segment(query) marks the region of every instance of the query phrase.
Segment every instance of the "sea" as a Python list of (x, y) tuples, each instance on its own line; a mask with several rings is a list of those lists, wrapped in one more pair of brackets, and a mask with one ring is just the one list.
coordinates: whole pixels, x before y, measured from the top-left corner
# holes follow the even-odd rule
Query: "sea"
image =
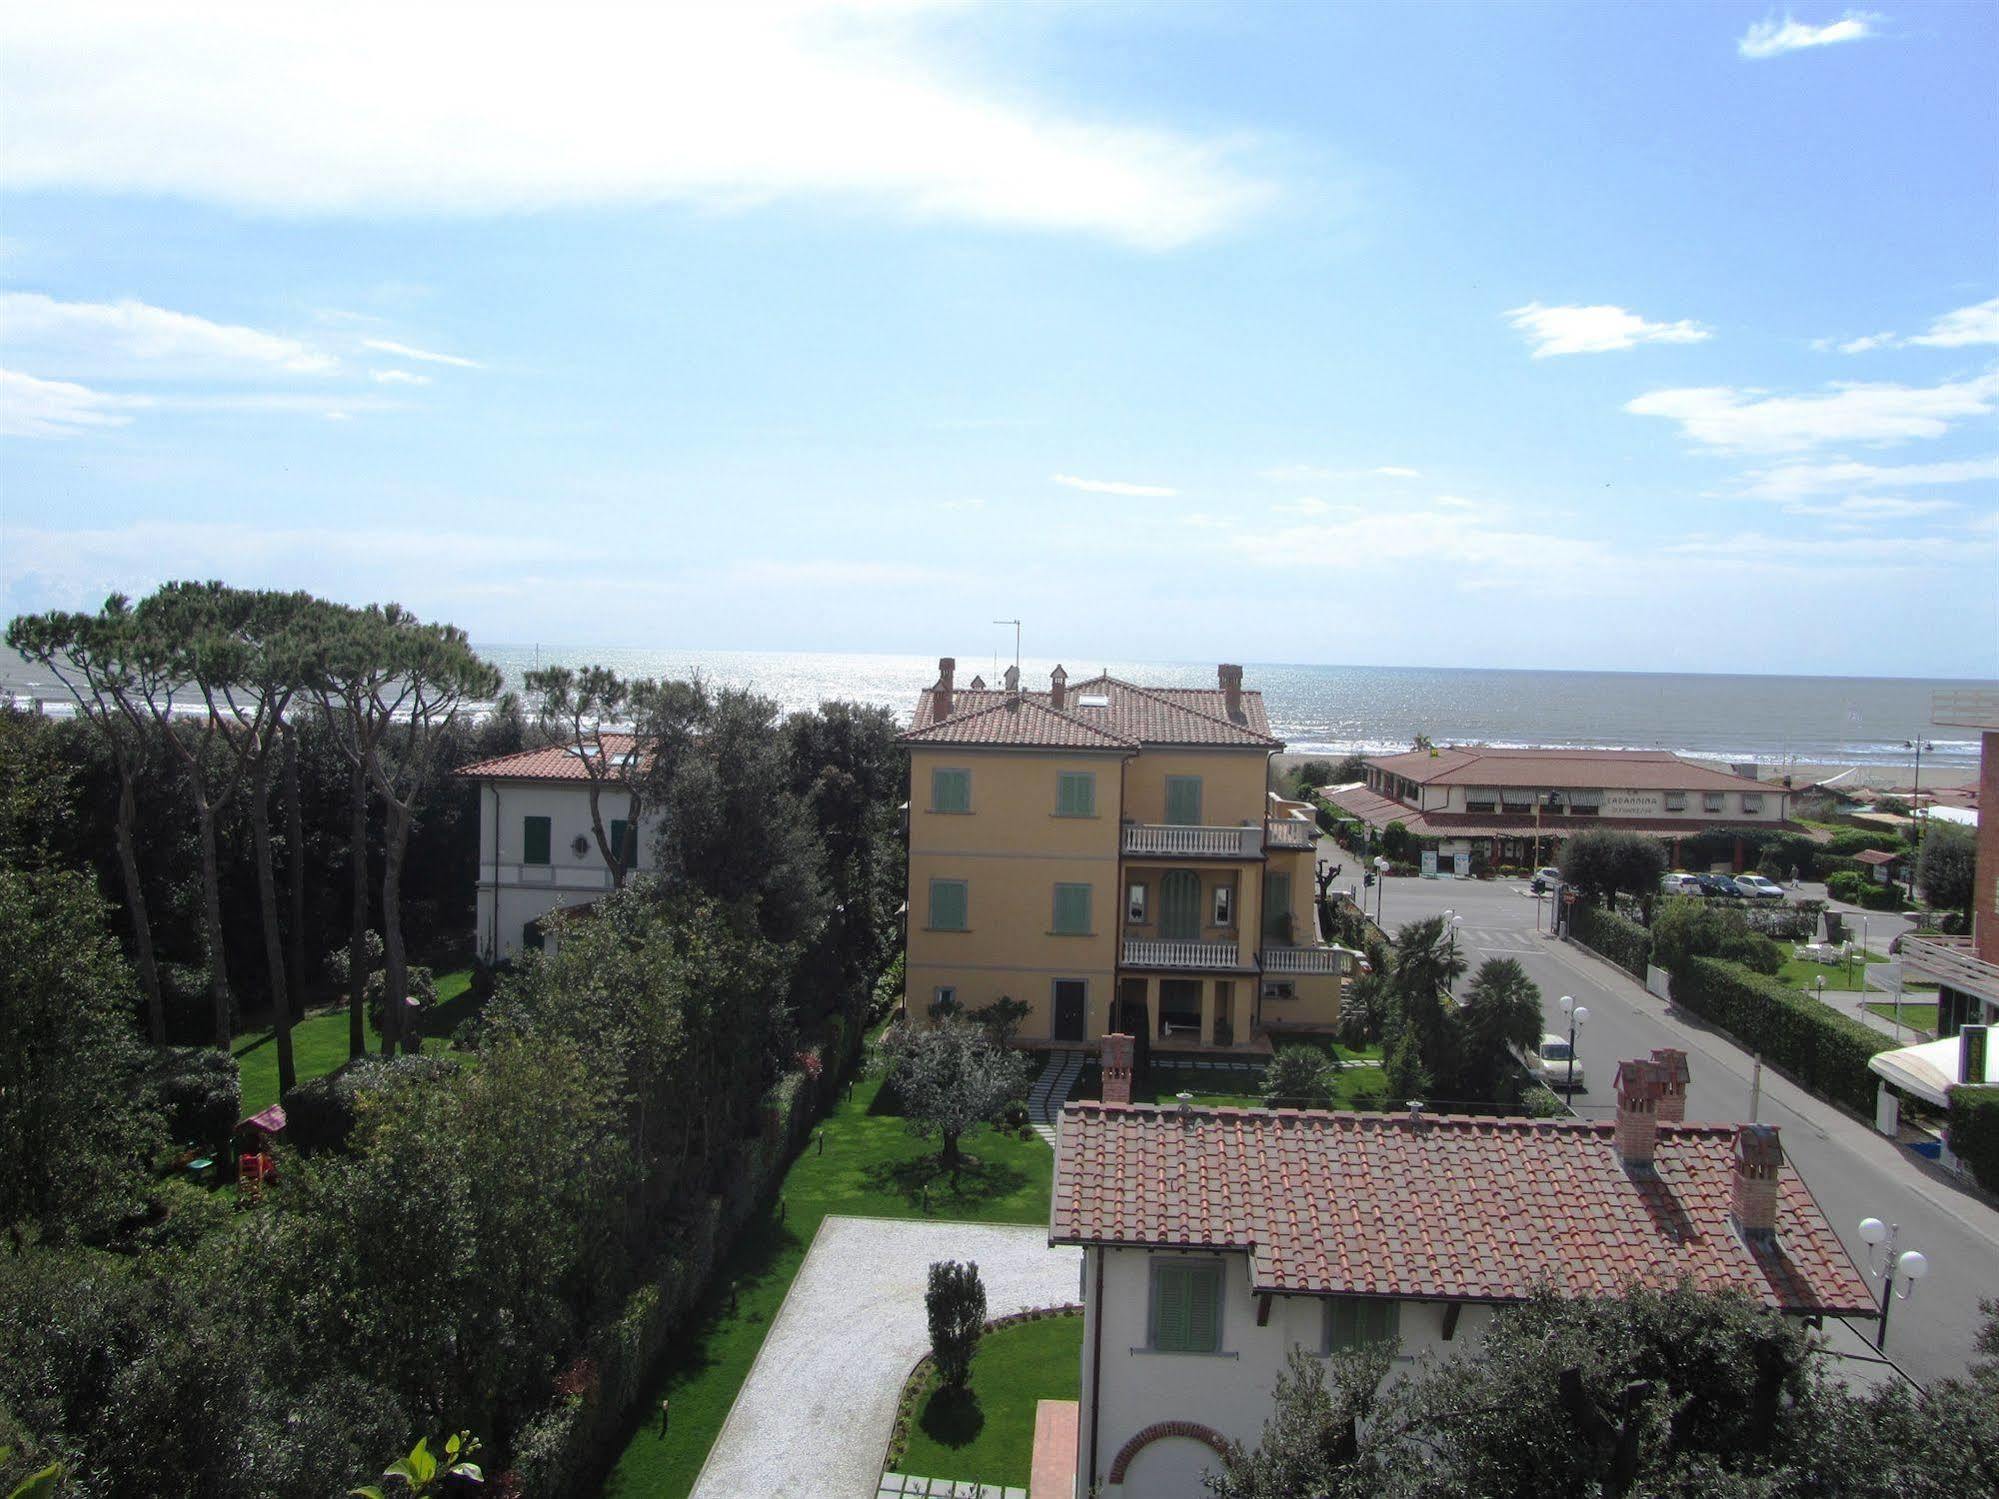
[[(1660, 748), (1739, 764), (1894, 767), (1911, 765), (1913, 740), (1922, 737), (1924, 767), (1976, 768), (1979, 742), (1971, 731), (1938, 727), (1931, 722), (1933, 692), (1954, 689), (1994, 690), (1999, 683), (1962, 680), (1319, 665), (1245, 662), (1244, 686), (1261, 690), (1272, 729), (1294, 754), (1378, 753), (1407, 748), (1420, 733), (1434, 742), (1513, 747)], [(475, 647), (501, 670), (510, 691), (537, 665), (604, 665), (626, 676), (703, 677), (711, 683), (756, 689), (788, 712), (839, 699), (885, 706), (907, 720), (919, 692), (936, 680), (936, 657), (863, 653), (667, 650), (488, 643)], [(1072, 682), (1104, 670), (1131, 681), (1170, 686), (1213, 686), (1214, 663), (1070, 659), (1063, 662)], [(0, 688), (22, 704), (38, 699), (60, 712), (66, 695), (47, 673), (0, 648)], [(995, 685), (1010, 659), (959, 657), (956, 678), (965, 685), (977, 674)], [(1023, 683), (1045, 689), (1054, 660), (1023, 658)]]

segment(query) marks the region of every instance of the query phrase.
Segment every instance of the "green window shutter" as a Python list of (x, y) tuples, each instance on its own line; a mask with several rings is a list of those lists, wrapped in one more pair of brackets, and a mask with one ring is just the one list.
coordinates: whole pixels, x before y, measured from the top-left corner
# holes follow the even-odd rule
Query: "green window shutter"
[(960, 880), (933, 880), (931, 884), (930, 925), (933, 929), (952, 930), (965, 930), (968, 924), (967, 909), (967, 883)]
[(1185, 870), (1173, 870), (1166, 873), (1160, 881), (1159, 912), (1159, 935), (1163, 940), (1198, 940), (1201, 934), (1201, 882), (1198, 874)]
[(1091, 886), (1086, 884), (1058, 883), (1054, 888), (1054, 931), (1065, 934), (1088, 934), (1091, 929)]
[(1284, 932), (1284, 922), (1291, 904), (1291, 877), (1287, 874), (1267, 872), (1264, 881), (1264, 901), (1263, 928), (1265, 936), (1282, 939)]
[(1095, 815), (1095, 774), (1090, 772), (1061, 772), (1058, 777), (1057, 815), (1087, 817)]
[(1202, 781), (1200, 777), (1180, 776), (1168, 776), (1165, 781), (1165, 816), (1167, 824), (1182, 825), (1200, 825), (1202, 818)]
[(1219, 1351), (1220, 1291), (1220, 1272), (1218, 1267), (1209, 1265), (1194, 1267), (1190, 1280), (1188, 1347), (1191, 1351), (1210, 1352)]
[(621, 819), (612, 819), (609, 830), (609, 844), (614, 856), (628, 867), (635, 862), (632, 856), (634, 851), (630, 837), (630, 829), (628, 821)]
[(544, 951), (544, 939), (543, 932), (538, 922), (529, 922), (523, 926), (521, 944), (523, 950)]
[(940, 769), (932, 771), (932, 810), (939, 812), (963, 813), (970, 811), (970, 771), (962, 769)]
[(1393, 1342), (1399, 1339), (1399, 1303), (1392, 1301), (1378, 1301), (1371, 1304), (1369, 1309), (1371, 1314), (1368, 1327), (1368, 1337), (1371, 1342)]
[(1188, 1347), (1190, 1315), (1190, 1267), (1182, 1265), (1162, 1265), (1155, 1271), (1154, 1347), (1163, 1351), (1185, 1351)]
[(523, 858), (525, 863), (533, 865), (546, 865), (550, 863), (551, 838), (551, 818), (544, 816), (524, 817), (523, 832), (524, 849)]

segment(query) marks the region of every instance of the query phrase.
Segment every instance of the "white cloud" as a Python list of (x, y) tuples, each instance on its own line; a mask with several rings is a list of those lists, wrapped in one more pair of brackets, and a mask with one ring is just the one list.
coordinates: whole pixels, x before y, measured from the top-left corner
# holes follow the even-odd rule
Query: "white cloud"
[(1896, 335), (1891, 331), (1859, 337), (1837, 344), (1838, 350), (1843, 353), (1854, 354), (1895, 345)]
[(940, 505), (941, 509), (948, 512), (969, 511), (983, 509), (986, 503), (984, 499), (975, 497), (942, 501)]
[(1624, 409), (1633, 414), (1663, 417), (1680, 423), (1687, 438), (1713, 448), (1746, 452), (1800, 452), (1834, 442), (1886, 445), (1943, 435), (1959, 419), (1990, 415), (1999, 396), (1999, 372), (1921, 388), (1888, 382), (1834, 384), (1825, 395), (1779, 396), (1729, 386), (1659, 390), (1629, 401)]
[(1420, 471), (1415, 469), (1401, 466), (1388, 465), (1374, 468), (1371, 473), (1378, 476), (1396, 478), (1411, 479), (1420, 477)]
[(1855, 495), (1832, 503), (1818, 504), (1798, 502), (1784, 506), (1788, 513), (1837, 518), (1849, 521), (1879, 521), (1912, 519), (1957, 510), (1955, 502), (1940, 500), (1915, 500), (1889, 496)]
[(1912, 537), (1853, 536), (1844, 538), (1792, 538), (1751, 531), (1727, 535), (1698, 536), (1665, 546), (1665, 552), (1758, 571), (1787, 570), (1813, 563), (1852, 563), (1874, 568), (1912, 565), (1941, 566), (1983, 564), (1985, 559), (1965, 556), (1968, 549), (1955, 537), (1944, 535)]
[(146, 404), (143, 399), (100, 392), (69, 382), (44, 380), (19, 372), (0, 368), (0, 436), (35, 438), (62, 438), (80, 435), (92, 429), (124, 425), (130, 421), (129, 409)]
[(948, 581), (958, 576), (955, 572), (918, 565), (869, 560), (814, 559), (794, 561), (762, 558), (739, 561), (725, 568), (720, 576), (729, 583), (750, 586), (808, 586), (846, 588), (896, 587)]
[(1654, 342), (1675, 343), (1701, 342), (1711, 337), (1711, 331), (1692, 321), (1651, 322), (1621, 307), (1609, 305), (1579, 305), (1545, 306), (1536, 302), (1511, 310), (1505, 316), (1533, 345), (1533, 357), (1614, 351)]
[(432, 383), (431, 377), (410, 371), (392, 368), (370, 371), (371, 379), (378, 383), (418, 386), (426, 386)]
[(1083, 491), (1131, 497), (1170, 497), (1179, 494), (1174, 488), (1110, 480), (1098, 480), (1057, 473), (1050, 477), (1054, 483)]
[(1925, 487), (1999, 479), (1999, 457), (1905, 465), (1878, 465), (1848, 460), (1820, 463), (1790, 463), (1752, 472), (1740, 492), (1753, 498), (1782, 502), (1838, 492)]
[(1913, 336), (1908, 340), (1909, 344), (1945, 348), (1999, 343), (1999, 296), (1985, 302), (1955, 310), (1936, 319), (1926, 333)]
[(1299, 484), (1370, 477), (1409, 479), (1420, 477), (1419, 471), (1413, 468), (1395, 465), (1385, 465), (1362, 469), (1340, 469), (1308, 464), (1287, 464), (1260, 470), (1259, 477), (1278, 483)]
[(366, 338), (361, 341), (364, 348), (371, 350), (417, 361), (473, 369), (484, 367), (477, 361), (460, 356), (431, 351), (388, 339)]
[(1180, 520), (1182, 524), (1198, 529), (1219, 530), (1234, 530), (1236, 523), (1229, 518), (1206, 513), (1197, 512), (1183, 515)]
[(1334, 508), (1323, 500), (1315, 497), (1302, 497), (1294, 501), (1274, 503), (1271, 508), (1274, 512), (1308, 517), (1328, 514)]
[(1084, 115), (1034, 98), (1017, 85), (989, 88), (922, 33), (927, 11), (961, 8), (938, 0), (803, 0), (760, 6), (625, 6), (582, 0), (554, 12), (489, 7), (471, 27), (461, 7), (359, 3), (319, 9), (231, 0), (71, 0), (15, 10), (0, 58), (0, 92), (9, 102), (5, 186), (175, 196), (282, 214), (499, 213), (668, 201), (735, 211), (778, 199), (847, 198), (909, 215), (1099, 235), (1145, 248), (1166, 249), (1216, 233), (1268, 203), (1275, 189), (1239, 165), (1250, 141)]
[(1746, 59), (1761, 60), (1798, 50), (1860, 40), (1876, 35), (1873, 26), (1883, 18), (1871, 13), (1849, 10), (1839, 20), (1817, 26), (1796, 21), (1787, 14), (1781, 23), (1773, 18), (1752, 24), (1738, 43), (1739, 54)]
[(338, 367), (336, 357), (295, 339), (240, 325), (222, 323), (128, 299), (107, 303), (60, 301), (38, 292), (0, 292), (0, 337), (13, 357), (67, 373), (190, 373), (321, 374)]

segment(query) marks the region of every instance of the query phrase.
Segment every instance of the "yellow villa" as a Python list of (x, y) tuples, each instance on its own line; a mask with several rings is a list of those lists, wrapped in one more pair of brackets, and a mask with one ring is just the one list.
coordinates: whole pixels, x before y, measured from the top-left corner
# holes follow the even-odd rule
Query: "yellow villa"
[(1018, 1038), (1027, 1046), (1081, 1046), (1113, 1031), (1132, 1034), (1153, 1049), (1270, 1052), (1273, 1033), (1331, 1029), (1357, 955), (1319, 940), (1315, 901), (1316, 827), (1309, 807), (1271, 793), (1270, 760), (1284, 745), (1270, 734), (1260, 693), (1243, 688), (1240, 666), (1222, 665), (1214, 689), (1152, 688), (1103, 675), (1071, 685), (1058, 665), (1045, 692), (1022, 691), (1012, 667), (1000, 688), (955, 685), (955, 662), (945, 657), (901, 740), (911, 760), (906, 975), (909, 1012), (921, 1019), (940, 1000), (971, 1010), (1008, 996), (1030, 1006)]

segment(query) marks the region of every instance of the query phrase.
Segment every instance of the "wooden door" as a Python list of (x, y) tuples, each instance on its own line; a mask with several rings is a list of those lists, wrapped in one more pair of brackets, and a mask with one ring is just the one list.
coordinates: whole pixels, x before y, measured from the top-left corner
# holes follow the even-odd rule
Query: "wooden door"
[(1085, 1039), (1086, 1021), (1087, 986), (1083, 980), (1057, 980), (1054, 985), (1054, 1040), (1079, 1042)]

